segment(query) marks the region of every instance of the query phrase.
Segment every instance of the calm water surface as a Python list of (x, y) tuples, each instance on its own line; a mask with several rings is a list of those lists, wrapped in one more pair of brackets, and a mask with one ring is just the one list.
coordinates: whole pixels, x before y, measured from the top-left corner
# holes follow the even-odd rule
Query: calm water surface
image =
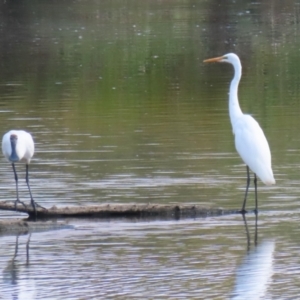
[[(30, 130), (35, 140), (37, 151), (30, 167), (32, 192), (36, 201), (45, 207), (105, 203), (192, 203), (234, 209), (241, 207), (245, 185), (245, 168), (235, 150), (228, 114), (227, 92), (233, 69), (228, 65), (203, 65), (203, 59), (235, 51), (243, 62), (243, 76), (239, 91), (240, 103), (244, 112), (251, 113), (263, 127), (272, 151), (273, 168), (277, 184), (268, 188), (259, 183), (259, 216), (256, 224), (255, 215), (247, 215), (248, 228), (241, 216), (178, 220), (67, 220), (75, 229), (31, 233), (26, 256), (26, 244), (29, 236), (20, 236), (18, 252), (14, 259), (16, 236), (1, 236), (0, 265), (2, 272), (0, 287), (2, 299), (247, 299), (280, 299), (297, 297), (299, 292), (299, 240), (300, 96), (299, 82), (300, 57), (299, 26), (300, 2), (290, 2), (206, 1), (152, 1), (55, 1), (50, 4), (30, 1), (25, 4), (16, 2), (0, 4), (0, 127), (3, 133), (13, 128)], [(3, 200), (15, 200), (15, 187), (11, 166), (2, 159), (0, 166), (0, 195)], [(20, 184), (21, 200), (29, 200), (26, 185), (23, 180)], [(16, 217), (20, 214), (1, 212), (1, 218)], [(248, 204), (250, 210), (255, 204), (251, 189)], [(21, 179), (24, 175), (24, 166), (17, 165)]]

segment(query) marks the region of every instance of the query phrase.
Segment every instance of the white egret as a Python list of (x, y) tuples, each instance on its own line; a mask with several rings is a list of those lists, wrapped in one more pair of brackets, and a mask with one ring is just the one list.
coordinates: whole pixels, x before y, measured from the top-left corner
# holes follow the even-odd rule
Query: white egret
[(18, 202), (25, 205), (19, 198), (18, 185), (18, 178), (15, 166), (15, 162), (24, 162), (26, 165), (26, 181), (28, 188), (31, 200), (31, 204), (33, 208), (36, 216), (36, 205), (33, 199), (29, 183), (29, 177), (28, 173), (29, 165), (34, 153), (34, 142), (31, 134), (25, 131), (21, 130), (12, 130), (4, 134), (2, 141), (2, 150), (3, 154), (7, 160), (7, 161), (12, 163), (12, 166), (15, 178), (17, 199), (15, 202), (15, 208)]
[(247, 114), (243, 114), (240, 107), (238, 99), (238, 86), (241, 78), (242, 68), (239, 57), (235, 53), (230, 53), (222, 56), (204, 60), (205, 63), (218, 62), (224, 62), (232, 64), (234, 68), (234, 76), (230, 84), (229, 101), (229, 113), (234, 136), (235, 136), (235, 146), (237, 151), (246, 165), (247, 173), (247, 183), (244, 200), (241, 212), (246, 213), (245, 209), (249, 185), (250, 185), (250, 178), (249, 167), (254, 174), (255, 196), (256, 205), (255, 212), (257, 212), (258, 205), (257, 200), (257, 181), (256, 174), (264, 184), (269, 185), (275, 184), (275, 181), (271, 165), (271, 155), (269, 145), (263, 131), (257, 121), (251, 116)]

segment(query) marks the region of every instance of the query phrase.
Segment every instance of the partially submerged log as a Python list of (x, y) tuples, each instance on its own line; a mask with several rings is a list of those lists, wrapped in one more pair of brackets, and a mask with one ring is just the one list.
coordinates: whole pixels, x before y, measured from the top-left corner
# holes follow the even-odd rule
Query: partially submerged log
[(118, 217), (152, 217), (171, 218), (178, 219), (182, 217), (195, 217), (218, 216), (226, 214), (234, 214), (240, 212), (236, 210), (226, 210), (219, 208), (211, 208), (198, 205), (180, 204), (133, 204), (101, 204), (92, 206), (66, 207), (59, 208), (55, 206), (48, 209), (38, 206), (36, 210), (37, 212), (36, 218), (35, 217), (33, 208), (29, 205), (18, 204), (16, 210), (13, 202), (0, 202), (0, 209), (4, 210), (15, 211), (26, 213), (33, 219), (80, 217), (97, 217), (101, 218)]

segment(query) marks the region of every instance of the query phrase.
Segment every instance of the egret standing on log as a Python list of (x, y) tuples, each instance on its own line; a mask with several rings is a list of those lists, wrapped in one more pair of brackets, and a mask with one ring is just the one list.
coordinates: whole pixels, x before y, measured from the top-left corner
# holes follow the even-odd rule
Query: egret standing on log
[(15, 166), (15, 162), (24, 162), (26, 165), (26, 181), (30, 195), (31, 200), (31, 204), (34, 210), (36, 216), (36, 205), (33, 199), (30, 187), (29, 182), (28, 170), (30, 161), (33, 156), (34, 152), (34, 142), (31, 135), (27, 132), (22, 130), (12, 130), (4, 134), (2, 141), (2, 151), (7, 161), (12, 163), (12, 166), (15, 178), (17, 199), (15, 202), (15, 208), (18, 202), (23, 204), (25, 207), (24, 203), (19, 200), (18, 185), (18, 178)]
[(204, 60), (205, 63), (216, 62), (224, 62), (232, 64), (234, 69), (234, 76), (230, 84), (229, 101), (229, 112), (231, 123), (235, 137), (235, 146), (237, 151), (246, 165), (247, 173), (247, 183), (244, 200), (241, 213), (246, 213), (245, 209), (249, 185), (250, 185), (250, 178), (249, 167), (254, 174), (255, 196), (255, 212), (257, 213), (258, 204), (257, 197), (257, 181), (256, 174), (264, 184), (269, 185), (275, 184), (275, 181), (271, 165), (271, 155), (269, 146), (266, 138), (261, 128), (256, 120), (252, 116), (242, 113), (238, 99), (238, 86), (241, 78), (242, 68), (239, 57), (235, 53), (231, 53), (218, 57)]

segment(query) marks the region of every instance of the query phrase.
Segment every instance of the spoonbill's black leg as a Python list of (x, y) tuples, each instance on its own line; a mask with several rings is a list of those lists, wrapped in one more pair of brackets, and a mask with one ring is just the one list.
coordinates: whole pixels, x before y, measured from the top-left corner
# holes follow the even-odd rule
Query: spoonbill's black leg
[(16, 184), (16, 188), (17, 200), (15, 202), (15, 210), (17, 210), (17, 205), (18, 201), (20, 203), (26, 208), (26, 206), (23, 202), (19, 200), (18, 185), (18, 178), (17, 173), (15, 168), (15, 164), (13, 163), (12, 162), (12, 166), (14, 173), (15, 180)]
[(29, 183), (29, 167), (27, 163), (26, 165), (26, 181), (30, 195), (31, 200), (31, 204), (34, 210), (35, 216), (37, 215), (36, 206), (34, 199), (33, 199)]

